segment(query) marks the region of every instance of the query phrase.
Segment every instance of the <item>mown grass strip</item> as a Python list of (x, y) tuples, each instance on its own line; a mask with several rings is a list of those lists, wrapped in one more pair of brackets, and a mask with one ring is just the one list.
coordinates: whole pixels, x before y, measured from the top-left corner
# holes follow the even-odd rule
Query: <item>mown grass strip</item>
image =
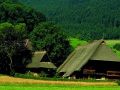
[(13, 85), (7, 84), (9, 85), (3, 85), (1, 86), (0, 84), (0, 90), (120, 90), (120, 86), (106, 86), (108, 87), (104, 86), (71, 86), (61, 85), (63, 86), (59, 85), (51, 85), (43, 84), (45, 85), (38, 84), (40, 85), (28, 85), (30, 84), (24, 85), (25, 84), (21, 85), (17, 84), (19, 85)]

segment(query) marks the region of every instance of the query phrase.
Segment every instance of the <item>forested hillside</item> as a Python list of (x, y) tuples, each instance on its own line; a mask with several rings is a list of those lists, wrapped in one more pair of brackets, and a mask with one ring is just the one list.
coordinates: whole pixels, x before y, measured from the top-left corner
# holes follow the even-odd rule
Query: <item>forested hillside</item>
[(119, 39), (120, 37), (120, 32), (119, 34), (120, 26), (120, 0), (18, 0), (25, 4), (33, 7), (45, 14), (48, 18), (48, 20), (53, 21), (57, 23), (61, 26), (63, 27), (64, 31), (65, 31), (71, 35), (77, 37), (81, 39), (98, 39), (102, 38), (109, 39)]

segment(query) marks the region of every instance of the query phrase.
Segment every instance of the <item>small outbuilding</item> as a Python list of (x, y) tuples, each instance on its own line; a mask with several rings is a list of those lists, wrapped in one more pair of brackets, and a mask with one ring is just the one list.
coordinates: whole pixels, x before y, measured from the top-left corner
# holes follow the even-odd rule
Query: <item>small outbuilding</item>
[(40, 52), (35, 52), (32, 58), (32, 62), (27, 65), (26, 68), (32, 71), (33, 72), (41, 72), (42, 71), (43, 72), (44, 71), (48, 73), (49, 73), (49, 71), (57, 69), (56, 68), (56, 67), (53, 63), (49, 61), (45, 62), (42, 61), (43, 58), (46, 53), (46, 51), (38, 51)]
[(74, 77), (78, 78), (89, 77), (99, 78), (103, 77), (110, 78), (120, 78), (120, 59), (116, 56), (115, 51), (114, 53), (112, 49), (107, 46), (104, 40), (98, 40), (96, 41), (95, 41), (85, 46), (78, 46), (68, 57), (64, 62), (57, 70), (58, 73), (64, 77)]

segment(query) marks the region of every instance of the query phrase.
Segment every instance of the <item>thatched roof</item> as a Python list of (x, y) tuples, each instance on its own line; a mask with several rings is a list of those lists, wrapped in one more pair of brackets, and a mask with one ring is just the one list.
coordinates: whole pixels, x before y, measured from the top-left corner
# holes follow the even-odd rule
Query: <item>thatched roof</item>
[(51, 68), (55, 69), (57, 67), (51, 62), (43, 62), (41, 61), (43, 57), (46, 53), (46, 51), (42, 51), (38, 52), (35, 52), (32, 58), (32, 63), (29, 64), (25, 67), (30, 68)]
[(90, 60), (98, 60), (109, 61), (120, 62), (120, 59), (115, 55), (111, 49), (106, 46), (104, 41), (102, 40), (97, 40), (99, 41), (94, 41), (94, 42), (85, 46), (80, 46), (75, 49), (68, 57), (64, 62), (57, 70), (58, 73), (63, 72), (64, 72), (63, 78), (64, 77), (70, 76), (74, 71), (80, 71), (83, 66)]

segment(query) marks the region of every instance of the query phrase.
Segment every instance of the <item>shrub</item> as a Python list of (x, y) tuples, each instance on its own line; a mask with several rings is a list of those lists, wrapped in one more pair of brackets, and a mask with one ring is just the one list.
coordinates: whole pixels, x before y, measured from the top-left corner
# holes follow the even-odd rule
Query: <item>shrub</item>
[(120, 80), (117, 80), (118, 85), (120, 86)]
[(118, 43), (114, 45), (113, 48), (120, 51), (120, 43)]

